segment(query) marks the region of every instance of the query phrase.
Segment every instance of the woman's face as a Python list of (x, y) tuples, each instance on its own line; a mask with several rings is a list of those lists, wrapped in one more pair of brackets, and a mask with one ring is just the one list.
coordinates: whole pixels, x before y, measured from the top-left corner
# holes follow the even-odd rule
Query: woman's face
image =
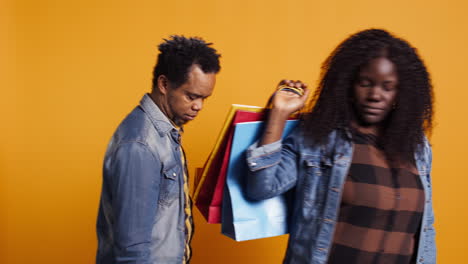
[(353, 105), (358, 117), (358, 122), (364, 126), (377, 126), (383, 122), (394, 107), (395, 102), (398, 91), (398, 78), (396, 66), (395, 64), (386, 58), (382, 57), (380, 58), (372, 59), (368, 64), (361, 69), (357, 77), (357, 80), (353, 87), (354, 97)]

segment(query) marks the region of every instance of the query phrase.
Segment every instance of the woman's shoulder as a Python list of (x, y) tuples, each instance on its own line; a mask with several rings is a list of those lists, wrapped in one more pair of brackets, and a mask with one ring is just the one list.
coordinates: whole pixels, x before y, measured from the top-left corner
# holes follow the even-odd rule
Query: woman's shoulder
[(314, 138), (312, 134), (303, 126), (298, 126), (288, 137), (289, 144), (293, 145), (295, 149), (305, 154), (310, 155), (322, 155), (325, 153), (331, 153), (336, 152), (336, 148), (342, 148), (348, 146), (351, 141), (351, 135), (344, 129), (335, 129), (328, 133), (327, 136), (321, 139)]

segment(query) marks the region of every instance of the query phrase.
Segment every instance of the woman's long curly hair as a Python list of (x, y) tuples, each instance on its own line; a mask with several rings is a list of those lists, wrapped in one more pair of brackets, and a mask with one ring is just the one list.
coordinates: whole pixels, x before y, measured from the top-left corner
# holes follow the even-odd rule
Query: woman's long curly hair
[(307, 107), (309, 114), (304, 116), (303, 127), (307, 138), (316, 143), (323, 143), (327, 141), (328, 135), (332, 130), (349, 127), (354, 114), (352, 109), (353, 86), (361, 68), (374, 58), (385, 57), (396, 65), (398, 77), (398, 91), (396, 99), (396, 106), (385, 119), (383, 132), (378, 141), (389, 159), (412, 160), (417, 149), (423, 142), (425, 132), (430, 134), (432, 129), (433, 107), (433, 93), (429, 74), (422, 60), (418, 55), (416, 49), (403, 39), (394, 36), (385, 30), (377, 29), (369, 29), (357, 33), (344, 40), (332, 53), (323, 64), (321, 78), (315, 93)]

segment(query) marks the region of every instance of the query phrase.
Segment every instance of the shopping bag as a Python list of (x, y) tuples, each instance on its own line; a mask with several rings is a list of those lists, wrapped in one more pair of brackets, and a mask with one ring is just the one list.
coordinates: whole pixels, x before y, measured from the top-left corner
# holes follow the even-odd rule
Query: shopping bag
[(234, 104), (229, 111), (214, 147), (202, 170), (201, 176), (196, 178), (195, 185), (195, 191), (193, 196), (193, 200), (196, 206), (208, 222), (209, 223), (220, 223), (220, 203), (214, 207), (210, 207), (213, 200), (213, 197), (220, 173), (226, 149), (228, 145), (230, 132), (233, 127), (233, 122), (237, 115), (237, 112), (242, 110), (245, 113), (238, 117), (239, 120), (243, 118), (247, 121), (257, 120), (261, 119), (261, 112), (265, 109), (260, 107)]
[[(248, 122), (236, 124), (233, 138), (225, 187), (222, 204), (222, 233), (227, 236), (237, 241), (256, 239), (282, 235), (288, 233), (288, 200), (285, 194), (268, 199), (258, 201), (250, 200), (244, 193), (245, 179), (248, 175), (248, 168), (246, 162), (246, 151), (249, 146), (259, 139), (262, 134), (263, 122)], [(290, 133), (293, 128), (297, 125), (298, 120), (288, 120), (283, 133), (283, 137)]]
[(245, 122), (258, 121), (262, 120), (264, 113), (258, 113), (240, 110), (237, 110), (231, 126), (227, 134), (227, 143), (225, 149), (219, 149), (222, 153), (222, 159), (221, 166), (219, 170), (215, 188), (211, 202), (209, 206), (208, 219), (207, 218), (208, 223), (221, 223), (221, 215), (222, 203), (224, 188), (231, 150), (234, 131), (234, 125)]

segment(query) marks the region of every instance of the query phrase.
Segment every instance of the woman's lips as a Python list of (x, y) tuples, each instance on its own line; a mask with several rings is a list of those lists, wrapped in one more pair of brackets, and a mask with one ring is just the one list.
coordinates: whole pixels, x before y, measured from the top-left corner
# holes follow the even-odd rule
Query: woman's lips
[(367, 106), (362, 106), (362, 109), (363, 113), (367, 114), (376, 115), (381, 114), (384, 110), (385, 109), (373, 107)]

